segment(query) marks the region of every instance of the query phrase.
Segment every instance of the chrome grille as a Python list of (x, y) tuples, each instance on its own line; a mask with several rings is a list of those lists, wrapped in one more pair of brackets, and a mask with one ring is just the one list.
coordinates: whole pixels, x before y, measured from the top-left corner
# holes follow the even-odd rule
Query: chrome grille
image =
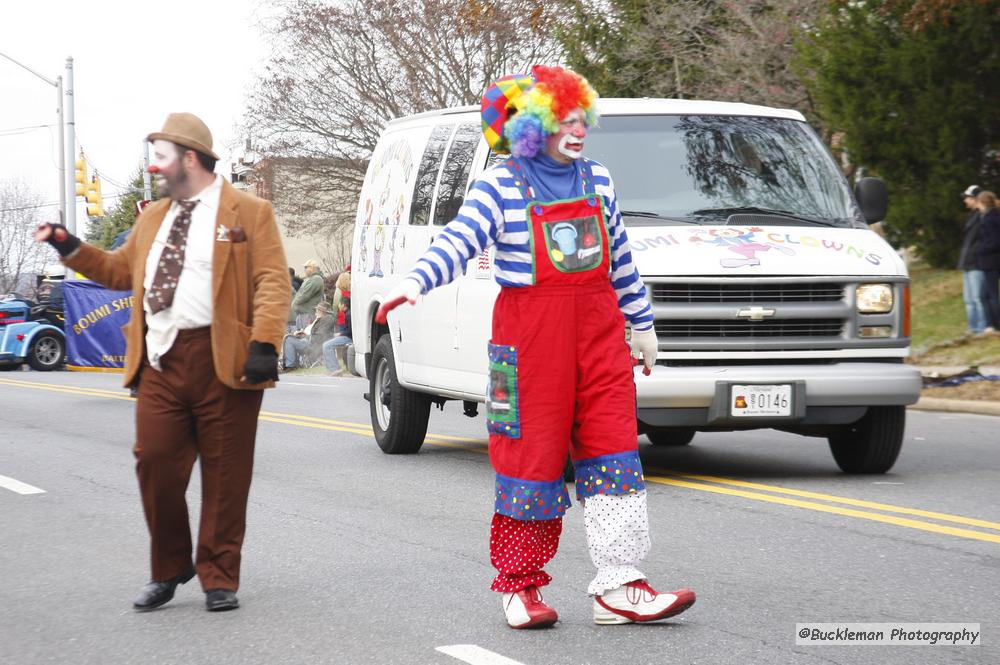
[(786, 302), (833, 302), (841, 300), (844, 295), (844, 288), (841, 284), (825, 282), (785, 283), (761, 284), (739, 283), (732, 284), (720, 283), (670, 283), (652, 284), (653, 303), (744, 303), (748, 304)]
[(757, 322), (731, 319), (664, 319), (655, 321), (654, 325), (658, 337), (665, 338), (776, 338), (799, 337), (838, 337), (842, 334), (844, 321), (836, 319), (823, 320), (805, 319), (777, 319)]

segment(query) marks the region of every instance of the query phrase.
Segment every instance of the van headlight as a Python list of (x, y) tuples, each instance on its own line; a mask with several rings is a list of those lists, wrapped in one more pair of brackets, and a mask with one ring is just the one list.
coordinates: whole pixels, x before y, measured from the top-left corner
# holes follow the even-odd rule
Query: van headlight
[(864, 284), (857, 287), (856, 292), (856, 305), (859, 312), (865, 314), (889, 313), (893, 308), (893, 289), (891, 285), (887, 284)]

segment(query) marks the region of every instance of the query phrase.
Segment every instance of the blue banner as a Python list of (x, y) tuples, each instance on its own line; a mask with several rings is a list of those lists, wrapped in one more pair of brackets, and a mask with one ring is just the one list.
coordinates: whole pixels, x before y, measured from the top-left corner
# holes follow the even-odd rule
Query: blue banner
[(129, 321), (133, 302), (132, 291), (111, 291), (91, 281), (68, 280), (63, 282), (65, 330), (67, 353), (67, 368), (72, 369), (93, 369), (122, 368), (124, 364), (126, 343), (121, 328)]

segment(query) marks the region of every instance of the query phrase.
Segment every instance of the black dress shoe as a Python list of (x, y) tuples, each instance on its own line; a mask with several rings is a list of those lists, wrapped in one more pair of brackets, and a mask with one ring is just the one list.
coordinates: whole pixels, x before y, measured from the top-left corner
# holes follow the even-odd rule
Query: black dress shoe
[(170, 601), (173, 597), (177, 586), (185, 583), (194, 577), (196, 571), (192, 568), (177, 576), (163, 582), (151, 581), (142, 588), (133, 605), (134, 609), (138, 611), (148, 611), (159, 607)]
[(226, 611), (238, 608), (239, 604), (236, 596), (236, 592), (228, 589), (213, 589), (206, 591), (206, 606), (208, 611)]

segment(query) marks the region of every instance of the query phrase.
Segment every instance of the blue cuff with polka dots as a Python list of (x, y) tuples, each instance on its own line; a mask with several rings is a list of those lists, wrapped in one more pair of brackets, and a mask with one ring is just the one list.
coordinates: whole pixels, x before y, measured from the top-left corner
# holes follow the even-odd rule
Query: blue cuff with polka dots
[(565, 483), (562, 479), (549, 482), (523, 480), (496, 474), (496, 484), (495, 511), (518, 520), (548, 520), (562, 517), (571, 504)]
[(639, 492), (645, 489), (645, 483), (638, 451), (630, 451), (581, 460), (574, 462), (577, 500), (600, 494), (620, 495)]

